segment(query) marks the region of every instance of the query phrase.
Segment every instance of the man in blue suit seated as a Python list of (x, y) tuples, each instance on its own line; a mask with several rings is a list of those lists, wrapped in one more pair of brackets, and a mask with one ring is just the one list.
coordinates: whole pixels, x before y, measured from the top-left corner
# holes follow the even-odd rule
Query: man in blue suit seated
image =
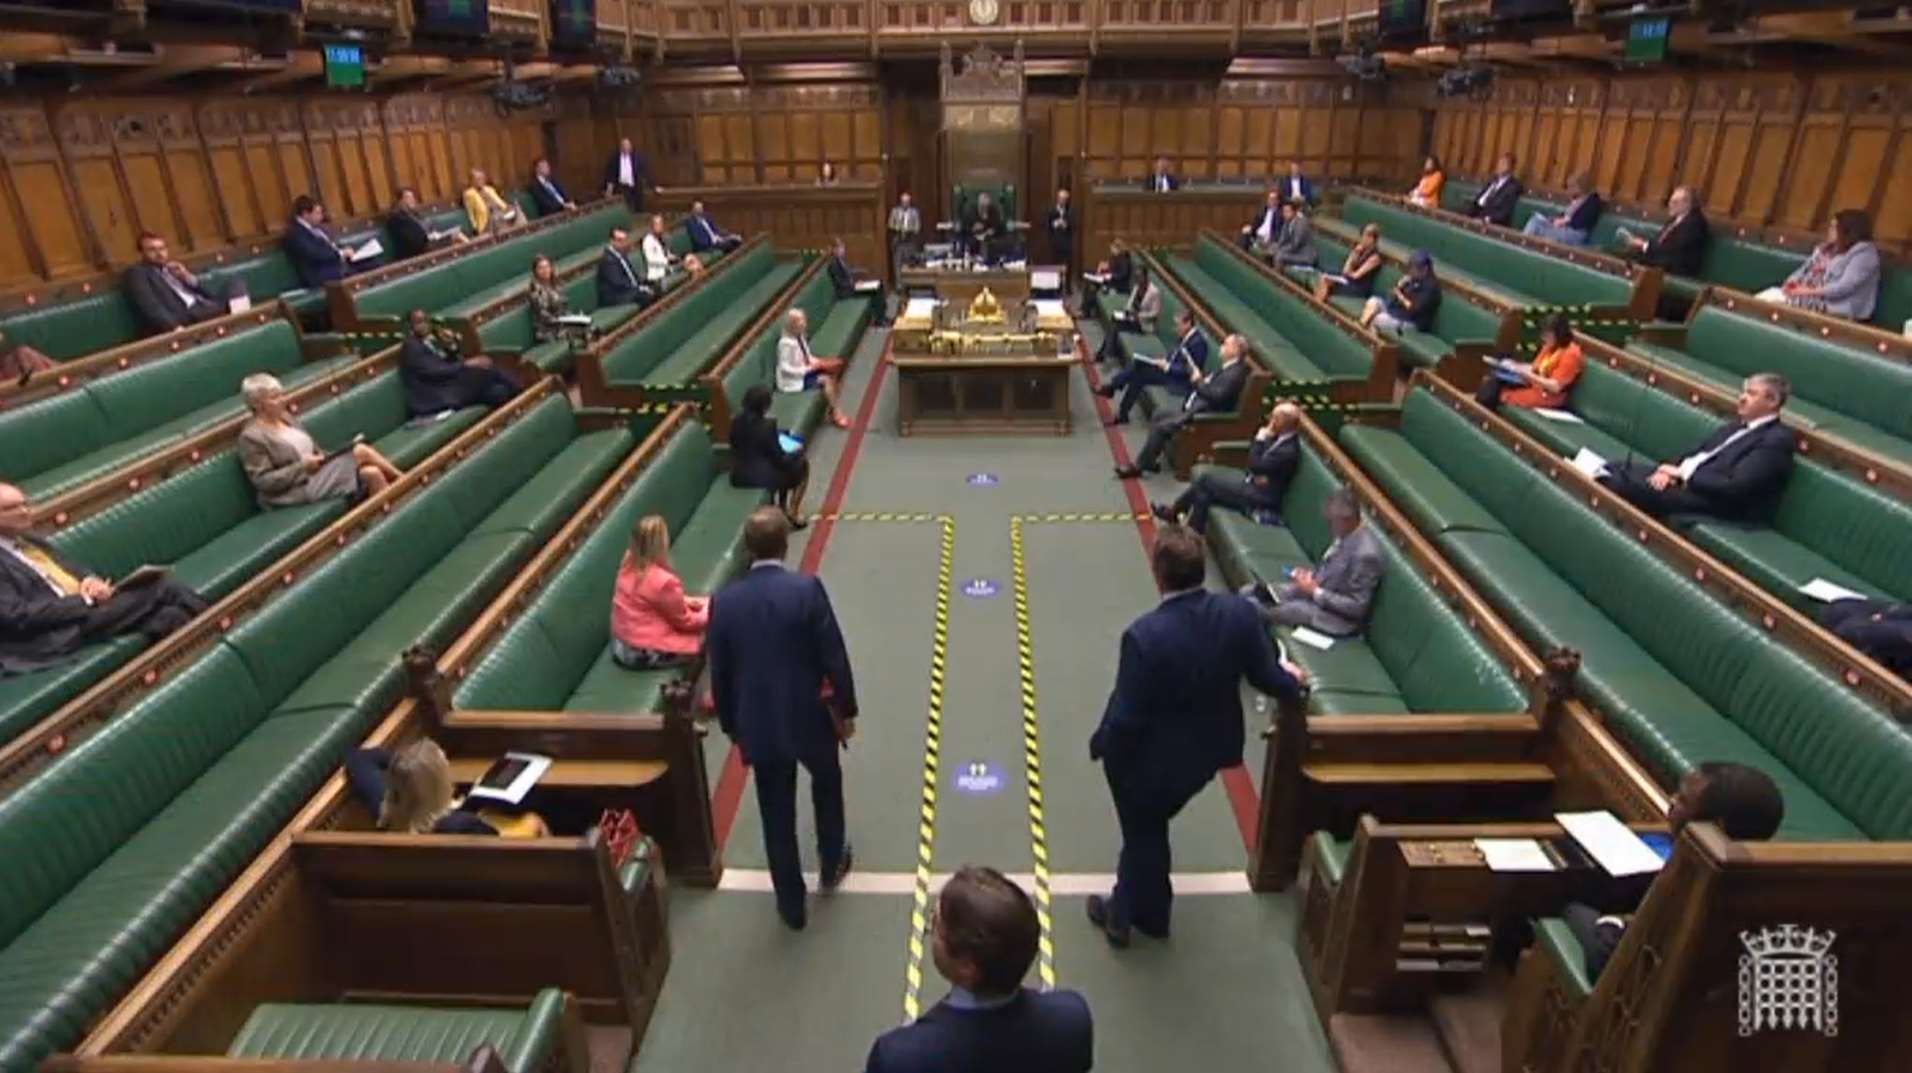
[(784, 568), (789, 526), (782, 509), (770, 505), (756, 510), (745, 522), (743, 540), (753, 564), (747, 573), (712, 597), (706, 643), (712, 694), (722, 730), (740, 746), (744, 761), (752, 767), (779, 917), (795, 931), (807, 924), (804, 881), (796, 835), (796, 771), (799, 764), (810, 773), (822, 889), (833, 891), (852, 867), (853, 852), (845, 836), (845, 814), (838, 752), (854, 735), (858, 710), (847, 650), (822, 581)]
[(292, 204), (293, 217), (283, 238), (283, 247), (297, 275), (305, 287), (318, 287), (375, 266), (383, 259), (377, 256), (354, 260), (359, 248), (340, 245), (323, 226), (326, 216), (324, 206), (309, 195), (299, 195)]
[(633, 244), (628, 229), (614, 226), (610, 231), (607, 244), (596, 268), (595, 283), (599, 309), (628, 304), (647, 305), (655, 298), (655, 292), (649, 284), (635, 269), (630, 260), (630, 252)]
[(1075, 991), (1039, 992), (1021, 985), (1038, 951), (1040, 928), (1033, 902), (1022, 889), (993, 868), (971, 866), (958, 870), (943, 887), (933, 913), (932, 953), (937, 970), (953, 985), (949, 995), (910, 1024), (885, 1032), (871, 1049), (864, 1073), (1085, 1073), (1093, 1067), (1093, 1026), (1087, 1002)]
[(1115, 413), (1107, 424), (1124, 425), (1146, 387), (1153, 385), (1167, 388), (1180, 400), (1191, 391), (1196, 372), (1205, 371), (1209, 355), (1209, 343), (1198, 329), (1190, 312), (1185, 308), (1176, 314), (1175, 322), (1178, 330), (1178, 346), (1164, 358), (1133, 351), (1129, 364), (1095, 391), (1105, 397), (1112, 397), (1120, 390), (1121, 396)]
[(576, 203), (570, 199), (558, 184), (552, 174), (552, 167), (548, 158), (540, 157), (534, 162), (534, 173), (528, 189), (541, 217), (577, 208)]
[(740, 235), (721, 230), (710, 220), (704, 204), (700, 199), (692, 202), (689, 218), (686, 225), (689, 239), (694, 252), (704, 252), (714, 249), (724, 252), (730, 252), (742, 244), (743, 240)]
[(1299, 668), (1281, 662), (1256, 609), (1245, 597), (1205, 590), (1205, 550), (1201, 537), (1183, 526), (1159, 528), (1152, 554), (1153, 573), (1164, 598), (1159, 605), (1133, 622), (1122, 636), (1116, 680), (1101, 723), (1090, 740), (1090, 758), (1102, 762), (1123, 838), (1113, 893), (1087, 899), (1087, 917), (1117, 949), (1128, 946), (1133, 928), (1158, 939), (1169, 936), (1171, 900), (1169, 822), (1221, 769), (1243, 763), (1244, 735), (1239, 683), (1244, 676), (1257, 690), (1297, 704), (1307, 677)]
[(517, 384), (482, 354), (463, 359), (457, 352), (455, 337), (449, 340), (438, 336), (425, 309), (414, 309), (409, 316), (410, 333), (402, 346), (399, 373), (408, 411), (412, 417), (426, 417), (477, 405), (495, 407), (509, 401), (519, 389)]

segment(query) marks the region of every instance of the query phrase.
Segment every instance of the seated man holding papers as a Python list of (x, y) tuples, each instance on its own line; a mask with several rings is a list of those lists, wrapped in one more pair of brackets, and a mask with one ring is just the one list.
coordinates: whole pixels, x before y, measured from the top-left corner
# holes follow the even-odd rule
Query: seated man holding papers
[(1125, 424), (1146, 387), (1153, 385), (1165, 387), (1179, 397), (1185, 397), (1192, 387), (1194, 373), (1205, 369), (1209, 353), (1209, 343), (1197, 328), (1190, 312), (1185, 309), (1176, 314), (1179, 343), (1173, 352), (1164, 357), (1146, 353), (1134, 344), (1130, 348), (1130, 363), (1107, 382), (1095, 388), (1098, 394), (1110, 399), (1121, 391), (1121, 398), (1115, 413), (1108, 423), (1112, 425)]
[[(1773, 517), (1789, 476), (1797, 439), (1779, 417), (1790, 390), (1787, 380), (1775, 373), (1757, 373), (1745, 380), (1737, 404), (1738, 420), (1721, 427), (1684, 458), (1654, 466), (1640, 461), (1619, 466), (1603, 465), (1592, 475), (1641, 509), (1659, 518), (1673, 514), (1698, 514), (1751, 523), (1765, 523)], [(1599, 460), (1584, 449), (1574, 464), (1585, 472)]]

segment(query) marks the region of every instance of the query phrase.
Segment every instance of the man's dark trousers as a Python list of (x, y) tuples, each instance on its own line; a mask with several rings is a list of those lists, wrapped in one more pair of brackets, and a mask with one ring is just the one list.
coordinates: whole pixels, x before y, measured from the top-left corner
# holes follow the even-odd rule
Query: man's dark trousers
[(1191, 389), (1190, 381), (1184, 377), (1177, 377), (1150, 363), (1134, 360), (1123, 370), (1113, 377), (1108, 385), (1110, 389), (1121, 393), (1115, 416), (1119, 420), (1127, 420), (1148, 386), (1160, 386), (1171, 389), (1179, 402)]
[(1119, 931), (1131, 925), (1146, 934), (1160, 938), (1168, 933), (1172, 900), (1169, 823), (1213, 777), (1212, 771), (1193, 778), (1187, 770), (1172, 770), (1172, 765), (1153, 765), (1144, 757), (1123, 763), (1107, 757), (1103, 763), (1123, 838), (1114, 890), (1108, 902), (1109, 928)]
[(1279, 502), (1265, 487), (1254, 484), (1236, 474), (1210, 472), (1201, 474), (1175, 502), (1177, 512), (1186, 512), (1188, 525), (1199, 532), (1205, 532), (1208, 515), (1213, 508), (1218, 506), (1248, 514), (1263, 510), (1279, 510)]
[(845, 812), (841, 770), (837, 749), (834, 744), (812, 756), (764, 758), (752, 765), (763, 828), (765, 849), (779, 911), (787, 921), (804, 917), (806, 890), (796, 832), (796, 784), (798, 763), (810, 774), (812, 802), (816, 820), (820, 874), (826, 877), (834, 875), (840, 865), (845, 839)]

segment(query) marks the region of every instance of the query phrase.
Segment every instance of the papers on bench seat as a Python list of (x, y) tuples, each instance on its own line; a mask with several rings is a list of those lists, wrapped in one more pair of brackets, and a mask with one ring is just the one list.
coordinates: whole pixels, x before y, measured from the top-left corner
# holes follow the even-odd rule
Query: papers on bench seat
[(1558, 422), (1574, 424), (1585, 424), (1584, 420), (1571, 412), (1559, 409), (1535, 407), (1533, 412), (1547, 419)]
[(1660, 856), (1637, 835), (1608, 810), (1556, 814), (1555, 818), (1575, 841), (1611, 876), (1618, 877), (1655, 873), (1661, 869), (1664, 863)]
[(384, 253), (384, 249), (380, 241), (376, 238), (372, 238), (362, 245), (356, 248), (348, 259), (352, 261), (359, 261), (378, 256)]
[(248, 294), (240, 294), (229, 299), (228, 304), (229, 313), (242, 313), (252, 309), (252, 303)]
[(1558, 870), (1558, 866), (1538, 840), (1523, 838), (1475, 838), (1474, 844), (1484, 857), (1490, 870), (1498, 872), (1548, 872)]
[(854, 289), (858, 292), (865, 293), (877, 291), (881, 286), (881, 281), (872, 279), (857, 281), (854, 285)]
[(560, 316), (555, 320), (559, 325), (577, 327), (588, 327), (593, 323), (590, 314), (580, 313), (569, 313)]
[(1302, 643), (1323, 651), (1330, 649), (1335, 644), (1335, 639), (1304, 626), (1299, 626), (1294, 628), (1291, 635), (1293, 639)]
[(1608, 468), (1608, 464), (1605, 459), (1589, 448), (1581, 447), (1571, 461), (1571, 465), (1590, 478), (1598, 479)]
[(1807, 583), (1798, 587), (1798, 591), (1813, 599), (1827, 603), (1847, 599), (1868, 599), (1867, 595), (1846, 588), (1826, 579), (1816, 577)]

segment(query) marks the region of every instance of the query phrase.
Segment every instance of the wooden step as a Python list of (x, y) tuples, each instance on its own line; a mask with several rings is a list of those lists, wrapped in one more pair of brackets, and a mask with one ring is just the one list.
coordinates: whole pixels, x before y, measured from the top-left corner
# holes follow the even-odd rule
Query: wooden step
[(1548, 764), (1527, 762), (1480, 762), (1476, 763), (1406, 763), (1396, 764), (1348, 763), (1303, 764), (1303, 776), (1319, 783), (1410, 783), (1427, 784), (1450, 783), (1551, 784), (1556, 777)]
[(1430, 1020), (1422, 1015), (1380, 1015), (1336, 1013), (1329, 1020), (1329, 1036), (1342, 1073), (1458, 1073), (1447, 1058)]
[(1497, 971), (1484, 974), (1464, 988), (1445, 989), (1429, 998), (1428, 1017), (1456, 1073), (1501, 1073), (1501, 1030), (1505, 1012), (1506, 973)]

